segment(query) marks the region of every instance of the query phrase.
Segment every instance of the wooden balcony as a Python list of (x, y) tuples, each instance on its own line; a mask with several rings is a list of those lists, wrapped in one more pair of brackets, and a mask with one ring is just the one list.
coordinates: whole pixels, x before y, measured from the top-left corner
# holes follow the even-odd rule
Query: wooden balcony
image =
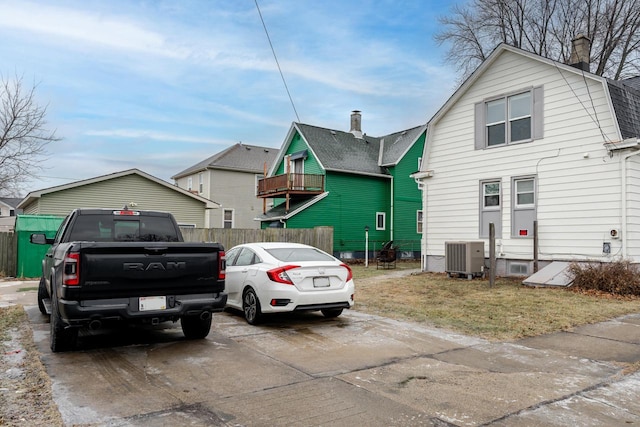
[(257, 197), (262, 198), (287, 197), (298, 195), (316, 195), (324, 192), (324, 180), (325, 176), (320, 174), (302, 174), (290, 173), (264, 178), (258, 181)]

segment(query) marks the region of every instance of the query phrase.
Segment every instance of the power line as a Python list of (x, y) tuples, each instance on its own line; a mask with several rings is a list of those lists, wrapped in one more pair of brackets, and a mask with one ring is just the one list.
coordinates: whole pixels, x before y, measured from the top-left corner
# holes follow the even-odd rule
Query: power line
[(255, 0), (255, 4), (261, 20), (264, 29), (271, 49), (276, 63), (284, 85), (286, 91), (293, 109), (298, 122), (300, 122), (300, 119), (289, 90), (278, 60), (271, 40), (265, 23), (258, 4), (258, 0)]

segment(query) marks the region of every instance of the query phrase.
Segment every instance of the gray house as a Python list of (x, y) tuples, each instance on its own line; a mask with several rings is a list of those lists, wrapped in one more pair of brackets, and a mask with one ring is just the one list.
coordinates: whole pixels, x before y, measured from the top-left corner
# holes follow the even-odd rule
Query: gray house
[(25, 214), (41, 214), (65, 216), (75, 208), (119, 208), (125, 205), (135, 209), (167, 211), (172, 213), (180, 225), (203, 228), (209, 211), (217, 209), (219, 204), (178, 187), (137, 169), (131, 169), (123, 171), (32, 192), (28, 194), (18, 207), (22, 209)]
[(180, 188), (209, 199), (214, 199), (221, 205), (219, 209), (209, 211), (206, 223), (206, 228), (259, 228), (259, 222), (254, 221), (255, 216), (263, 212), (264, 206), (270, 206), (271, 201), (258, 199), (256, 195), (258, 179), (263, 178), (265, 171), (277, 157), (279, 150), (275, 148), (250, 145), (238, 143), (180, 172), (172, 177)]

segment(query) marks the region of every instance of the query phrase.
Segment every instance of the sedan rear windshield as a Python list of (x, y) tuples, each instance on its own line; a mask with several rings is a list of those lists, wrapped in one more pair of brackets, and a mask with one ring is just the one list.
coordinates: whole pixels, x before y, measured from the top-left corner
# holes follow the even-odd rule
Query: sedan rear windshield
[(275, 248), (265, 250), (275, 258), (281, 261), (286, 262), (318, 261), (335, 261), (334, 258), (314, 248)]

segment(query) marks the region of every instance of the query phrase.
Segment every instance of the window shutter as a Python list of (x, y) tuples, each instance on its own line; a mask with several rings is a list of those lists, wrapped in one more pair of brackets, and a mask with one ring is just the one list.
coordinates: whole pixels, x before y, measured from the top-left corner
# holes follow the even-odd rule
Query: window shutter
[(543, 101), (544, 95), (543, 86), (538, 86), (533, 88), (533, 134), (532, 139), (542, 139), (544, 132), (544, 106)]
[(474, 148), (477, 150), (481, 150), (485, 148), (485, 102), (480, 102), (475, 104), (475, 133)]

